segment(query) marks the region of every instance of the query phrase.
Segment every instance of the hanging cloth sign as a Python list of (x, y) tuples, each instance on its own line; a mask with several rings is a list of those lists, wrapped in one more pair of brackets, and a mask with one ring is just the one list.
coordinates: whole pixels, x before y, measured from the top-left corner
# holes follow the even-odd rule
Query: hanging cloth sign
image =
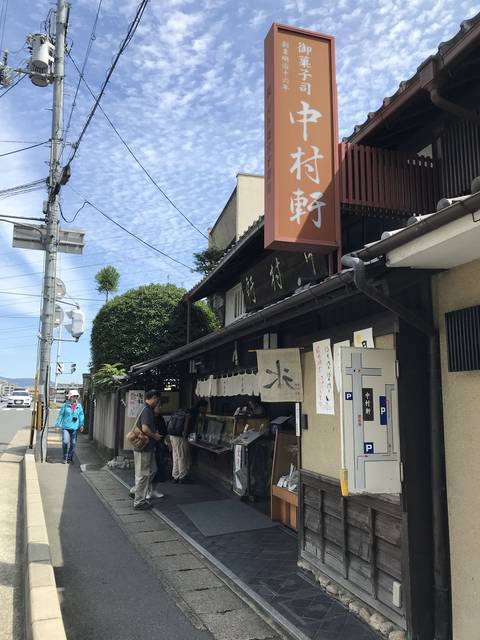
[(302, 373), (300, 355), (299, 349), (291, 348), (293, 349), (275, 349), (257, 350), (258, 376), (260, 391), (260, 397), (263, 402), (303, 402), (303, 392)]
[(316, 381), (316, 414), (335, 415), (334, 400), (334, 374), (332, 353), (330, 343), (330, 339), (326, 339), (313, 343), (313, 351), (315, 367)]

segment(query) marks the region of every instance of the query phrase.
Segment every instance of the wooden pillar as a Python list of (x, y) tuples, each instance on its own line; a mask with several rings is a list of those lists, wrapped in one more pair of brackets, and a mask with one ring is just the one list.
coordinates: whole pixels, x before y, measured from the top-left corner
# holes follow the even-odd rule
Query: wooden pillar
[(189, 344), (191, 340), (191, 300), (189, 296), (186, 296), (187, 309), (186, 330), (186, 344)]
[(413, 640), (430, 640), (433, 636), (433, 607), (432, 506), (430, 465), (430, 437), (428, 367), (428, 338), (410, 325), (400, 319), (397, 337), (397, 356), (399, 363), (398, 398), (399, 406), (400, 444), (404, 474), (402, 500), (403, 522), (403, 588), (406, 601), (406, 609), (409, 637)]

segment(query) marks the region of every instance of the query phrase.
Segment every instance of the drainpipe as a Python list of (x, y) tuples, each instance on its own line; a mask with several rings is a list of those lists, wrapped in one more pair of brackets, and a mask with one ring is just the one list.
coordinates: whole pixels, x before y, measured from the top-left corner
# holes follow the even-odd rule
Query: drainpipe
[(342, 265), (354, 269), (354, 283), (359, 291), (385, 308), (393, 312), (426, 335), (428, 339), (429, 373), (430, 444), (431, 450), (432, 518), (433, 524), (433, 571), (435, 640), (451, 640), (451, 614), (448, 521), (448, 510), (447, 503), (442, 400), (438, 333), (432, 324), (417, 316), (404, 306), (378, 290), (367, 281), (365, 273), (365, 264), (360, 258), (345, 254), (342, 258)]

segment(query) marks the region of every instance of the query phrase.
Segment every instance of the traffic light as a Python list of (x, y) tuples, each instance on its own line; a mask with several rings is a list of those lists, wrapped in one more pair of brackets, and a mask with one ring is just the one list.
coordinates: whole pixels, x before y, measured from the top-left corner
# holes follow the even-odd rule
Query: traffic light
[(76, 370), (76, 363), (72, 363), (71, 366), (71, 372), (69, 373), (73, 374)]
[(67, 312), (67, 316), (72, 320), (71, 324), (65, 325), (65, 327), (70, 334), (76, 339), (80, 338), (84, 331), (84, 327), (85, 317), (84, 312), (77, 308)]
[(58, 362), (56, 364), (56, 371), (57, 375), (59, 375), (63, 374), (63, 363), (59, 362)]

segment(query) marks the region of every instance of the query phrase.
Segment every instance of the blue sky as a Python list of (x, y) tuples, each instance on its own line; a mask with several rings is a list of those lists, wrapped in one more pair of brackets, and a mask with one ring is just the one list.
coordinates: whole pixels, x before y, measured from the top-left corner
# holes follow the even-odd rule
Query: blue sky
[[(174, 202), (206, 234), (231, 193), (237, 172), (263, 173), (263, 39), (274, 20), (328, 33), (337, 37), (337, 73), (341, 136), (346, 135), (398, 87), (439, 44), (455, 34), (461, 22), (480, 11), (480, 3), (469, 0), (340, 0), (336, 2), (295, 0), (151, 0), (137, 33), (118, 66), (101, 104), (145, 165)], [(69, 220), (83, 203), (82, 194), (129, 229), (189, 266), (194, 252), (204, 248), (206, 240), (177, 213), (145, 177), (98, 111), (72, 165), (71, 184), (62, 190), (62, 209)], [(86, 206), (72, 226), (86, 230), (86, 247), (83, 256), (61, 255), (59, 271), (70, 296), (80, 302), (87, 318), (87, 331), (78, 344), (62, 343), (60, 360), (76, 362), (78, 373), (88, 369), (90, 324), (104, 301), (95, 289), (94, 275), (101, 266), (113, 263), (121, 274), (120, 292), (147, 283), (168, 281), (189, 288), (200, 277), (143, 246)], [(0, 376), (33, 376), (35, 369), (40, 287), (43, 253), (11, 248), (12, 225), (0, 222)], [(5, 141), (41, 141), (50, 138), (52, 88), (37, 88), (26, 79), (0, 100), (0, 154), (27, 145)], [(97, 31), (85, 75), (94, 90), (98, 89), (138, 4), (137, 0), (103, 0)], [(11, 63), (19, 64), (26, 59), (25, 35), (37, 31), (54, 3), (47, 0), (17, 0), (10, 2), (3, 46), (11, 50)], [(48, 146), (0, 158), (0, 190), (48, 176)], [(69, 35), (74, 59), (81, 65), (99, 0), (72, 0)], [(0, 213), (39, 216), (45, 195), (41, 191), (0, 201)], [(74, 141), (90, 109), (91, 99), (82, 85), (68, 140)], [(69, 111), (78, 78), (69, 61), (66, 68), (65, 114)], [(62, 375), (59, 382), (71, 382), (71, 375)]]

